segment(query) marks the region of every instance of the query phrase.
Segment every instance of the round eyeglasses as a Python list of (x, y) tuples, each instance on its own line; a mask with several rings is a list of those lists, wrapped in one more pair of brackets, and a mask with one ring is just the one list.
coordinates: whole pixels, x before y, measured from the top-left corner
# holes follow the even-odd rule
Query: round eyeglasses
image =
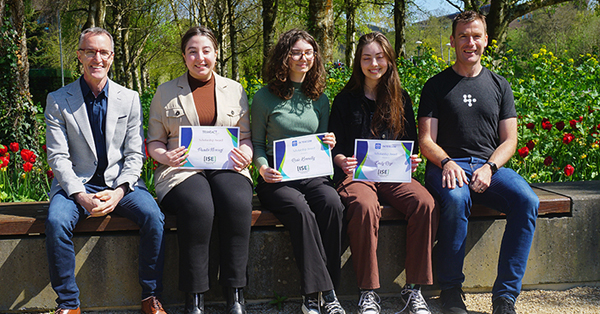
[(302, 57), (303, 55), (306, 59), (307, 60), (312, 60), (314, 57), (314, 51), (312, 50), (303, 51), (295, 50), (290, 53), (291, 58), (295, 61), (299, 61)]

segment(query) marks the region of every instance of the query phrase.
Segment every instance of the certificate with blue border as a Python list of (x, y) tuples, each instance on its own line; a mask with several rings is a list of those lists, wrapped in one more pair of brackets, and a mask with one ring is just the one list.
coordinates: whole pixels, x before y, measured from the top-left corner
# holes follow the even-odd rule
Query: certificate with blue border
[(283, 177), (282, 181), (286, 181), (323, 176), (329, 176), (333, 174), (333, 164), (329, 145), (323, 142), (325, 133), (320, 134), (316, 134), (291, 138), (275, 141), (273, 145), (274, 153), (274, 161), (275, 169), (279, 171)]
[(411, 163), (410, 158), (414, 143), (413, 141), (379, 140), (373, 140), (355, 139), (355, 156), (357, 160), (357, 166), (354, 172), (353, 180), (362, 181), (387, 182), (410, 182), (412, 174)]
[(187, 159), (185, 164), (179, 168), (192, 169), (205, 169), (210, 170), (233, 169), (234, 165), (230, 158), (232, 149), (239, 147), (239, 127), (222, 127), (200, 126), (180, 126), (179, 133), (179, 145), (186, 147)]

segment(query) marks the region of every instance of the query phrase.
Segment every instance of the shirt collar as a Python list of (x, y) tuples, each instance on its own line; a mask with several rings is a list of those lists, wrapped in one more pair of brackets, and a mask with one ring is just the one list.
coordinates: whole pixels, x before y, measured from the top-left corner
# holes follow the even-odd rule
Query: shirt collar
[(107, 80), (107, 82), (102, 90), (98, 96), (99, 97), (95, 97), (91, 90), (91, 89), (85, 80), (82, 75), (80, 78), (80, 85), (83, 97), (86, 98), (90, 93), (93, 99), (104, 97), (108, 98), (108, 87), (109, 85)]

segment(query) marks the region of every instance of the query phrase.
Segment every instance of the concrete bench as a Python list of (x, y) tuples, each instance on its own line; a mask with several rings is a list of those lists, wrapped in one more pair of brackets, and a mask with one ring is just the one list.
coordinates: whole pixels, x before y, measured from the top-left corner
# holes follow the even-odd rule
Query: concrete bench
[[(38, 235), (44, 233), (44, 222), (47, 215), (48, 202), (34, 202), (30, 203), (0, 203), (0, 235)], [(95, 232), (118, 231), (139, 230), (138, 226), (130, 220), (118, 215), (108, 215), (104, 217), (91, 217), (79, 223), (74, 232)], [(539, 216), (562, 214), (569, 214), (571, 210), (571, 202), (570, 198), (548, 191), (533, 187), (540, 200)], [(261, 227), (280, 226), (281, 224), (272, 213), (262, 208), (256, 195), (253, 199), (252, 227)], [(479, 218), (486, 217), (493, 218), (503, 217), (502, 213), (480, 205), (475, 205), (472, 209), (472, 218)], [(389, 221), (404, 220), (404, 215), (388, 206), (382, 206), (382, 221)], [(165, 229), (176, 230), (176, 216), (166, 212)]]
[[(588, 282), (600, 284), (600, 266), (597, 262), (600, 231), (600, 181), (574, 183), (535, 184), (534, 190), (540, 199), (539, 215), (527, 272), (523, 282), (525, 288), (567, 287)], [(140, 287), (138, 283), (137, 264), (139, 242), (138, 227), (130, 221), (116, 215), (86, 219), (79, 223), (73, 238), (77, 262), (76, 273), (82, 305), (86, 310), (139, 309)], [(47, 214), (48, 202), (20, 204), (0, 204), (0, 308), (0, 312), (9, 311), (34, 312), (53, 308), (56, 295), (50, 286), (45, 248), (44, 221)], [(248, 268), (248, 285), (244, 291), (248, 300), (271, 299), (275, 293), (283, 296), (298, 297), (300, 282), (288, 234), (271, 212), (263, 211), (255, 196)], [(469, 291), (489, 291), (494, 280), (499, 247), (506, 222), (501, 213), (475, 205), (469, 224), (464, 271), (468, 275), (463, 287)], [(407, 223), (402, 215), (392, 208), (383, 206), (377, 253), (380, 273), (381, 293), (399, 293), (406, 277), (405, 260)], [(167, 307), (184, 303), (184, 295), (178, 288), (178, 248), (176, 228), (176, 216), (167, 213), (166, 220), (164, 289), (162, 300)], [(352, 265), (352, 254), (346, 242), (342, 248), (341, 283), (336, 292), (342, 297), (357, 298), (356, 280)], [(213, 230), (210, 250), (211, 260), (209, 267), (211, 288), (205, 297), (209, 301), (222, 300), (218, 278), (218, 260), (219, 251), (217, 231)], [(431, 293), (438, 287), (432, 286), (424, 288)]]

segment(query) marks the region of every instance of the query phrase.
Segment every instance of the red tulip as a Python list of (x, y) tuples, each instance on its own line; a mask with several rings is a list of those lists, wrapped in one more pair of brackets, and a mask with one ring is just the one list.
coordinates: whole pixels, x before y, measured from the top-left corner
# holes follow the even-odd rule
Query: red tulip
[(535, 124), (531, 122), (526, 124), (526, 128), (532, 130), (530, 129), (534, 129), (535, 125)]
[(543, 122), (542, 123), (542, 128), (549, 131), (549, 129), (550, 131), (553, 125), (549, 121), (545, 121)]
[(526, 145), (526, 147), (530, 150), (532, 150), (535, 146), (535, 142), (534, 144), (533, 140), (529, 140)]
[(0, 144), (0, 156), (1, 156), (5, 155), (8, 151), (8, 148), (4, 145)]
[(35, 163), (37, 157), (34, 152), (31, 151), (26, 149), (22, 149), (24, 150), (21, 150), (21, 157), (22, 157), (24, 161), (28, 162)]
[(563, 142), (564, 144), (568, 144), (574, 139), (574, 135), (570, 133), (565, 133), (563, 137)]
[(42, 150), (45, 152), (43, 153), (47, 153), (47, 147), (44, 143), (44, 145), (42, 145)]
[(23, 168), (25, 172), (30, 172), (32, 170), (33, 166), (33, 164), (29, 162), (25, 162), (23, 165)]
[(570, 120), (570, 123), (569, 121), (571, 128), (575, 129), (576, 127), (577, 129), (577, 122), (579, 121), (572, 119), (574, 120)]
[(554, 159), (550, 156), (547, 156), (544, 160), (544, 162), (543, 162), (545, 166), (550, 166), (552, 164), (553, 160)]
[(12, 152), (18, 152), (19, 150), (19, 144), (15, 142), (11, 143), (10, 142), (9, 146)]
[(529, 149), (527, 147), (523, 147), (519, 149), (518, 150), (518, 154), (521, 156), (519, 157), (525, 158), (529, 153)]
[(9, 162), (9, 159), (5, 157), (0, 157), (0, 168), (4, 168), (8, 166)]
[(574, 169), (575, 170), (573, 166), (569, 164), (567, 164), (564, 168), (564, 173), (566, 176), (570, 176), (574, 173)]
[(47, 170), (46, 173), (47, 177), (49, 181), (52, 181), (54, 177), (53, 171), (51, 170)]
[(561, 131), (563, 130), (565, 125), (564, 121), (560, 121), (555, 124), (555, 125), (558, 130)]
[(583, 118), (583, 116), (579, 116), (579, 118), (578, 122), (582, 122)]

